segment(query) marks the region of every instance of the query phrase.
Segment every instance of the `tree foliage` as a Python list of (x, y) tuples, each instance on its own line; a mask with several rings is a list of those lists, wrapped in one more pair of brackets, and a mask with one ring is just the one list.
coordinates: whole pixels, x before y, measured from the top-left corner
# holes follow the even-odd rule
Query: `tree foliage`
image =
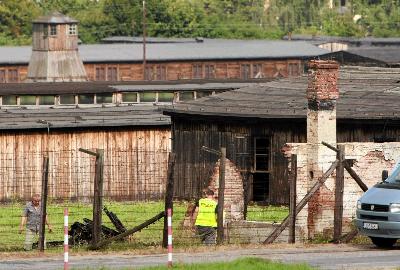
[[(329, 0), (146, 0), (146, 27), (148, 36), (175, 37), (245, 38), (280, 38), (289, 32), (297, 33), (348, 36), (400, 36), (400, 0), (348, 0), (345, 8), (338, 7), (340, 0), (334, 0), (335, 7), (331, 9), (328, 4)], [(86, 43), (95, 43), (108, 36), (138, 36), (143, 34), (143, 10), (142, 1), (138, 0), (20, 0), (16, 1), (6, 0), (0, 1), (0, 45), (30, 44), (32, 30), (31, 21), (38, 16), (56, 10), (80, 20), (80, 39)]]

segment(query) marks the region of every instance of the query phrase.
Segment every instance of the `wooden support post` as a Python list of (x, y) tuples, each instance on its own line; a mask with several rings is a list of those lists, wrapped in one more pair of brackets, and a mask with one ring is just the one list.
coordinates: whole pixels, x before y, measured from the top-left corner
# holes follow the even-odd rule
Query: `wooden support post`
[(49, 159), (46, 155), (43, 159), (42, 178), (41, 200), (41, 217), (39, 231), (39, 236), (38, 247), (41, 252), (43, 252), (45, 248), (45, 231), (47, 207), (48, 187), (49, 162)]
[[(166, 214), (169, 208), (172, 210), (172, 215), (173, 213), (173, 204), (174, 182), (174, 170), (175, 160), (176, 156), (175, 153), (170, 153), (169, 156), (168, 163), (167, 182), (165, 200), (165, 212)], [(165, 215), (164, 220), (163, 241), (162, 247), (166, 248), (168, 247), (168, 219), (167, 215)]]
[(220, 158), (219, 177), (218, 199), (217, 224), (217, 244), (222, 244), (224, 241), (224, 202), (225, 180), (225, 166), (226, 152), (226, 148), (222, 146), (220, 150), (221, 154)]
[(96, 248), (101, 239), (102, 213), (103, 203), (103, 162), (104, 150), (100, 149), (96, 149), (97, 156), (96, 154), (95, 173), (94, 187), (93, 206), (93, 221), (92, 242), (92, 248)]
[(367, 185), (365, 184), (353, 169), (352, 169), (347, 160), (345, 160), (344, 165), (344, 167), (346, 170), (352, 177), (363, 191), (366, 192), (368, 189)]
[[(299, 203), (296, 207), (296, 211), (295, 214), (298, 215), (299, 213), (304, 207), (312, 197), (315, 193), (321, 187), (336, 168), (338, 164), (338, 160), (335, 160), (330, 167), (323, 175), (314, 185), (306, 195)], [(290, 218), (289, 220), (289, 216), (287, 216), (278, 227), (276, 227), (273, 231), (263, 243), (268, 244), (272, 243), (289, 224)]]
[(291, 162), (290, 183), (290, 197), (289, 208), (290, 214), (289, 212), (290, 217), (289, 234), (288, 243), (295, 243), (295, 236), (296, 214), (296, 201), (297, 195), (296, 197), (297, 171), (297, 155), (292, 155), (291, 158)]
[(342, 144), (338, 147), (339, 151), (337, 153), (337, 160), (339, 161), (338, 165), (336, 169), (335, 194), (335, 198), (334, 219), (334, 234), (333, 238), (334, 242), (338, 242), (342, 234), (342, 229), (343, 207), (343, 203), (344, 181), (344, 165), (343, 163), (345, 159), (345, 148)]

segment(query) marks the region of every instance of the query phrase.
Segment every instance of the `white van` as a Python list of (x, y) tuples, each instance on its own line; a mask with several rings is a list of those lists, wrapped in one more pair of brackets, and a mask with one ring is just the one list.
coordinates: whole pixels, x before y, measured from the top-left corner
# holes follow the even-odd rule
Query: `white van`
[(390, 175), (386, 179), (369, 189), (357, 202), (356, 219), (356, 225), (361, 234), (369, 236), (374, 244), (379, 247), (388, 248), (394, 245), (399, 238), (400, 240), (400, 161), (399, 161)]

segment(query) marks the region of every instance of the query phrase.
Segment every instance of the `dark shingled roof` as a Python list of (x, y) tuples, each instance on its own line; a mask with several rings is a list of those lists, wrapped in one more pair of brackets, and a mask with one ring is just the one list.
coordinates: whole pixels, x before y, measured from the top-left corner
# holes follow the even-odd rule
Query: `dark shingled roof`
[[(285, 79), (264, 83), (223, 93), (189, 102), (176, 104), (171, 107), (163, 108), (165, 115), (203, 115), (225, 117), (282, 119), (283, 118), (306, 118), (307, 106), (306, 94), (307, 84), (307, 77), (299, 77), (301, 78)], [(337, 102), (337, 119), (400, 119), (400, 69), (369, 68), (363, 67), (348, 67), (341, 70), (339, 83), (340, 97)]]
[(364, 46), (360, 47), (351, 47), (346, 51), (352, 54), (358, 55), (372, 59), (375, 59), (379, 61), (387, 63), (391, 65), (400, 65), (400, 46), (391, 46), (379, 47), (367, 46)]
[(42, 16), (34, 20), (33, 19), (33, 23), (40, 23), (57, 24), (61, 24), (78, 23), (78, 20), (74, 19), (59, 12), (52, 12), (44, 16)]
[[(328, 53), (329, 51), (314, 46), (306, 42), (257, 40), (245, 40), (205, 39), (204, 42), (188, 43), (155, 43), (147, 44), (146, 49), (147, 61), (171, 61), (208, 60), (213, 61), (217, 60), (260, 59), (296, 59), (311, 58)], [(79, 45), (79, 53), (84, 63), (113, 62), (143, 62), (143, 53), (142, 44), (135, 43), (133, 44), (103, 44)], [(22, 47), (0, 47), (0, 64), (28, 64), (31, 54), (31, 47), (26, 46)]]

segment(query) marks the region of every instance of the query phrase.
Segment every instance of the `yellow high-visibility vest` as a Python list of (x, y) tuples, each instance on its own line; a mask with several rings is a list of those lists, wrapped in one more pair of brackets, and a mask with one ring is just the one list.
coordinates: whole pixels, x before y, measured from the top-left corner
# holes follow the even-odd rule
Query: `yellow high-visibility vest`
[(195, 224), (195, 225), (213, 227), (217, 227), (216, 212), (217, 202), (211, 199), (205, 198), (199, 200), (199, 206), (197, 218)]

